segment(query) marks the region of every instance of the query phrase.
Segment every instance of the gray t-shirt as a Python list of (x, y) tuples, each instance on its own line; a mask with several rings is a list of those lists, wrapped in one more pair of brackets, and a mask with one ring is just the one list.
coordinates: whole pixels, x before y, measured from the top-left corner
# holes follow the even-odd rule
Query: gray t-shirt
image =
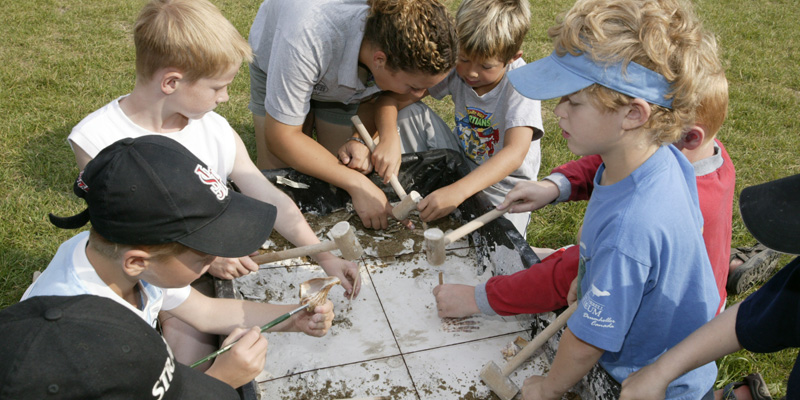
[[(543, 126), (540, 101), (527, 98), (518, 93), (505, 76), (496, 87), (486, 94), (480, 96), (460, 78), (454, 69), (442, 82), (428, 90), (434, 98), (441, 99), (450, 94), (454, 105), (455, 127), (452, 132), (456, 137), (466, 157), (477, 164), (481, 164), (502, 149), (506, 131), (514, 127), (525, 126), (533, 128), (534, 134), (527, 154), (521, 166), (504, 179), (486, 190), (490, 195), (494, 190), (501, 200), (514, 185), (523, 180), (536, 180), (539, 171), (541, 160), (540, 144), (539, 140), (543, 134)], [(521, 58), (509, 64), (506, 72), (523, 66), (525, 63)]]
[(249, 41), (254, 53), (254, 64), (267, 74), (265, 106), (266, 112), (281, 123), (292, 125), (301, 125), (310, 109), (310, 100), (351, 104), (358, 103), (373, 96), (381, 90), (369, 78), (364, 83), (358, 76), (358, 59), (368, 7), (366, 0), (265, 0), (260, 7), (250, 31)]

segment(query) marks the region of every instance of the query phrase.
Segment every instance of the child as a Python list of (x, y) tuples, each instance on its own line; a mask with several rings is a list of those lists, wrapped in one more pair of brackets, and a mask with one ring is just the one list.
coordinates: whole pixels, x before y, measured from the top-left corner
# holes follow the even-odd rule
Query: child
[[(735, 183), (735, 169), (726, 150), (716, 135), (727, 114), (728, 96), (727, 80), (719, 65), (708, 65), (707, 71), (720, 70), (708, 76), (708, 83), (701, 86), (701, 102), (696, 115), (697, 122), (675, 144), (693, 165), (696, 178), (700, 209), (704, 219), (703, 237), (721, 298), (719, 312), (723, 311), (727, 294), (725, 284), (728, 272), (728, 254), (730, 250), (733, 194)], [(579, 247), (568, 246), (546, 257), (542, 256), (541, 262), (512, 275), (491, 277), (488, 282), (476, 286), (449, 284), (434, 290), (440, 317), (461, 317), (481, 312), (488, 315), (507, 315), (548, 312), (566, 306), (569, 288), (578, 271)], [(593, 188), (592, 181), (602, 161), (598, 155), (589, 155), (555, 168), (549, 176), (540, 181), (520, 182), (499, 208), (506, 208), (514, 198), (524, 198), (527, 202), (513, 205), (512, 209), (532, 210), (563, 201), (588, 200)], [(715, 45), (707, 51), (717, 51)]]
[[(540, 149), (539, 140), (543, 134), (540, 102), (526, 98), (513, 89), (505, 73), (523, 66), (521, 46), (530, 24), (529, 2), (525, 0), (465, 0), (460, 4), (456, 17), (459, 51), (456, 67), (444, 81), (429, 89), (431, 95), (439, 100), (451, 94), (455, 109), (455, 127), (452, 133), (444, 122), (433, 125), (444, 128), (433, 135), (451, 137), (448, 147), (463, 153), (473, 171), (452, 184), (438, 189), (426, 196), (418, 205), (421, 221), (431, 221), (448, 215), (465, 200), (481, 190), (488, 195), (494, 205), (500, 204), (507, 193), (517, 182), (536, 179), (540, 163)], [(403, 153), (430, 149), (428, 133), (403, 126), (408, 117), (398, 119), (398, 111), (417, 99), (391, 95), (381, 97), (375, 119), (382, 143), (389, 137), (398, 137), (396, 124), (400, 126)], [(513, 223), (522, 236), (526, 235), (529, 213), (521, 213), (507, 216)], [(378, 174), (396, 173), (393, 167), (385, 167), (377, 151), (373, 158)], [(416, 102), (415, 107), (425, 107)], [(431, 110), (430, 114), (440, 120)], [(400, 151), (394, 155), (399, 159)]]
[[(558, 398), (582, 378), (597, 362), (618, 381), (651, 361), (714, 316), (719, 301), (702, 237), (702, 218), (698, 204), (696, 183), (692, 166), (676, 147), (671, 146), (695, 119), (694, 113), (699, 105), (699, 86), (706, 82), (702, 73), (703, 46), (696, 45), (706, 36), (688, 3), (670, 0), (579, 0), (548, 33), (555, 43), (553, 54), (509, 74), (509, 79), (522, 94), (537, 99), (562, 98), (554, 110), (570, 150), (577, 155), (599, 154), (603, 162), (595, 177), (592, 197), (588, 204), (580, 237), (580, 266), (578, 274), (578, 309), (569, 320), (548, 376), (529, 378), (524, 382), (523, 397), (527, 399)], [(667, 391), (667, 398), (698, 399), (708, 393), (716, 376), (716, 365), (710, 363), (677, 379)]]
[[(123, 139), (105, 148), (88, 164), (75, 183), (73, 191), (87, 202), (87, 210), (70, 218), (50, 217), (57, 227), (74, 229), (92, 221), (91, 231), (80, 233), (62, 245), (48, 267), (26, 291), (21, 300), (36, 296), (92, 294), (109, 298), (125, 306), (156, 329), (158, 311), (167, 310), (178, 319), (203, 332), (211, 334), (231, 334), (236, 328), (253, 326), (228, 353), (221, 354), (206, 372), (234, 387), (247, 383), (263, 369), (266, 346), (258, 327), (297, 307), (297, 305), (278, 305), (206, 297), (188, 285), (207, 270), (216, 256), (237, 257), (254, 251), (269, 235), (277, 213), (274, 206), (229, 190), (219, 176), (179, 143), (164, 136), (148, 135), (133, 139)], [(331, 326), (333, 315), (332, 304), (328, 301), (311, 312), (299, 313), (276, 327), (276, 331), (300, 331), (313, 336), (323, 336)]]
[(0, 374), (3, 378), (3, 388), (0, 399), (120, 399), (127, 398), (202, 399), (236, 400), (240, 397), (229, 385), (186, 366), (176, 363), (168, 345), (150, 326), (117, 302), (103, 297), (87, 295), (73, 296), (44, 296), (34, 297), (0, 311)]
[[(354, 208), (366, 228), (387, 229), (391, 207), (383, 191), (363, 175), (340, 164), (335, 155), (337, 150), (354, 131), (350, 118), (357, 113), (371, 115), (369, 102), (381, 91), (412, 93), (420, 97), (425, 89), (441, 81), (453, 66), (456, 56), (454, 27), (445, 7), (436, 0), (264, 0), (250, 30), (249, 40), (256, 56), (251, 64), (251, 101), (249, 107), (253, 113), (259, 168), (276, 168), (288, 166), (346, 190), (352, 198)], [(317, 141), (311, 138), (313, 132)]]
[[(217, 105), (228, 100), (227, 88), (234, 78), (243, 60), (251, 60), (252, 54), (249, 45), (214, 5), (205, 0), (151, 0), (141, 11), (134, 27), (134, 40), (136, 48), (136, 82), (132, 92), (115, 100), (91, 114), (74, 127), (68, 139), (80, 169), (103, 148), (121, 138), (155, 134), (164, 135), (180, 142), (219, 174), (223, 180), (232, 179), (244, 194), (276, 206), (279, 210), (274, 229), (298, 247), (320, 242), (293, 201), (269, 182), (252, 162), (240, 137), (223, 117), (212, 111)], [(345, 290), (351, 292), (358, 275), (357, 265), (326, 252), (311, 257), (330, 275), (339, 277)], [(258, 266), (246, 255), (239, 259), (219, 258), (209, 271), (214, 275), (224, 279), (232, 279), (258, 270)]]
[[(798, 289), (800, 285), (800, 258), (795, 258), (759, 289), (742, 302), (731, 307), (662, 355), (653, 363), (632, 374), (623, 382), (621, 399), (663, 399), (665, 389), (674, 378), (698, 366), (744, 348), (757, 353), (773, 352), (792, 347), (800, 347), (800, 325), (798, 321), (800, 299)], [(800, 241), (797, 233), (800, 229), (800, 174), (746, 188), (741, 192), (739, 204), (743, 222), (754, 238), (769, 248), (785, 253), (800, 254)], [(788, 379), (786, 399), (800, 398), (800, 356), (796, 361)], [(749, 382), (759, 382), (759, 386), (742, 387), (747, 393), (724, 398), (744, 398), (748, 395), (755, 399), (767, 399), (771, 398), (759, 375)], [(733, 387), (724, 390), (729, 392)]]

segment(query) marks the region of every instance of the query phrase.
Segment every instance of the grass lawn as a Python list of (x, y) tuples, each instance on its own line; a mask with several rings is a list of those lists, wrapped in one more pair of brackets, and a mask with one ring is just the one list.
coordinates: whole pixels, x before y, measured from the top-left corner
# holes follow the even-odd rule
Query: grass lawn
[[(72, 183), (79, 172), (65, 139), (74, 125), (91, 112), (132, 89), (134, 81), (134, 52), (130, 30), (143, 1), (107, 0), (103, 1), (63, 0), (21, 1), (0, 1), (0, 37), (4, 38), (0, 47), (0, 139), (0, 213), (0, 310), (16, 302), (30, 282), (34, 271), (44, 269), (60, 243), (77, 232), (60, 230), (49, 224), (46, 214), (73, 215), (85, 207), (72, 193)], [(718, 35), (730, 85), (729, 117), (719, 135), (737, 167), (737, 195), (744, 187), (800, 172), (797, 154), (800, 149), (800, 37), (795, 33), (800, 12), (797, 0), (771, 0), (756, 2), (724, 0), (699, 0), (694, 3), (706, 26)], [(785, 384), (798, 350), (789, 350), (766, 355), (757, 355), (742, 351), (720, 360), (719, 385), (736, 380), (755, 370), (763, 374), (774, 396), (785, 395)], [(528, 241), (539, 247), (559, 246), (572, 241), (583, 216), (585, 204), (563, 204), (534, 212)], [(552, 49), (545, 32), (558, 13), (570, 7), (572, 0), (531, 0), (533, 18), (532, 28), (523, 50), (527, 61), (548, 55)], [(253, 158), (255, 154), (251, 116), (246, 106), (248, 101), (248, 71), (245, 65), (230, 89), (231, 100), (217, 109), (244, 138)], [(555, 166), (574, 158), (559, 133), (552, 111), (554, 102), (544, 102), (545, 136), (542, 140), (542, 177)], [(213, 0), (246, 38), (261, 0)], [(737, 246), (753, 243), (736, 210), (733, 223), (733, 244)], [(450, 122), (452, 107), (445, 101), (433, 105)], [(449, 0), (450, 6), (455, 10), (458, 0)], [(730, 298), (730, 304), (745, 297)]]

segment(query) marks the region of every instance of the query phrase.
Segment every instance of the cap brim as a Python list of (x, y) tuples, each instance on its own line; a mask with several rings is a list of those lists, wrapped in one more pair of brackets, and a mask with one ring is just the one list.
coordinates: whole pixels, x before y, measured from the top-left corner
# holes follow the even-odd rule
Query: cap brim
[(216, 256), (233, 258), (246, 256), (258, 249), (270, 236), (277, 214), (276, 206), (249, 197), (236, 192), (231, 191), (231, 199), (225, 210), (215, 219), (201, 228), (188, 235), (176, 240), (178, 242), (198, 251)]
[(517, 91), (524, 96), (536, 100), (545, 100), (562, 97), (579, 91), (595, 83), (568, 70), (553, 60), (554, 55), (550, 55), (519, 68), (512, 70), (507, 73), (509, 80)]
[(772, 249), (785, 253), (800, 254), (800, 174), (784, 178), (743, 189), (740, 196), (740, 210), (744, 224), (750, 232), (759, 242)]

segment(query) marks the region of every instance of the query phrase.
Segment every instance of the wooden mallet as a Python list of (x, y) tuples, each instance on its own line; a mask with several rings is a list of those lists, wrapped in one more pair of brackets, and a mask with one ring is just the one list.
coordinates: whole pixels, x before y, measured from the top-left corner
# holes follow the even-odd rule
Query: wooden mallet
[(511, 373), (525, 361), (560, 329), (564, 326), (569, 318), (576, 310), (578, 302), (576, 301), (571, 305), (550, 324), (513, 357), (501, 370), (494, 362), (490, 362), (484, 366), (480, 373), (481, 380), (502, 400), (511, 400), (517, 393), (520, 389), (508, 377)]
[[(415, 209), (418, 203), (422, 200), (422, 196), (416, 191), (407, 194), (399, 182), (398, 178), (393, 174), (390, 178), (390, 183), (393, 189), (401, 201), (392, 210), (393, 216), (398, 220), (405, 220), (411, 212)], [(372, 138), (369, 134), (358, 116), (354, 115), (351, 119), (361, 137), (371, 152), (373, 152), (376, 146)]]
[(277, 252), (267, 253), (252, 257), (252, 260), (258, 264), (262, 264), (282, 260), (315, 254), (336, 249), (340, 250), (344, 259), (351, 260), (358, 258), (365, 252), (357, 239), (354, 231), (350, 224), (344, 220), (334, 225), (331, 229), (331, 234), (334, 240), (332, 241), (324, 241), (316, 244), (298, 247)]
[(427, 259), (430, 264), (436, 266), (443, 264), (445, 260), (445, 247), (451, 243), (485, 225), (489, 222), (501, 216), (507, 212), (509, 208), (503, 210), (494, 209), (465, 224), (445, 235), (441, 229), (435, 228), (431, 228), (424, 231), (425, 245)]

